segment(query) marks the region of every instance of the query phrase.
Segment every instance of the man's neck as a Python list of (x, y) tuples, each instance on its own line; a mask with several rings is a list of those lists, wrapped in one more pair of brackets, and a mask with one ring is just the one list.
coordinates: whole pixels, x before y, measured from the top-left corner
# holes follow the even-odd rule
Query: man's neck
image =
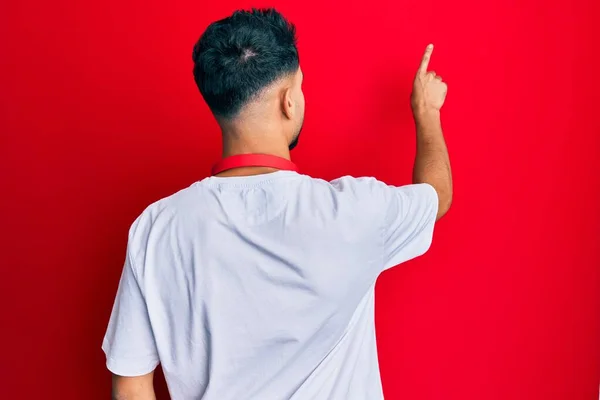
[(265, 148), (259, 148), (250, 149), (249, 148), (237, 149), (224, 148), (222, 153), (222, 157), (224, 158), (236, 155), (249, 154), (263, 154), (275, 156), (290, 160), (291, 158), (290, 154), (289, 149), (282, 150)]
[(228, 134), (224, 132), (222, 137), (223, 151), (222, 156), (225, 157), (242, 154), (267, 154), (284, 158), (290, 159), (289, 145), (286, 140), (282, 135), (267, 135), (269, 134), (250, 136), (246, 137), (239, 135)]

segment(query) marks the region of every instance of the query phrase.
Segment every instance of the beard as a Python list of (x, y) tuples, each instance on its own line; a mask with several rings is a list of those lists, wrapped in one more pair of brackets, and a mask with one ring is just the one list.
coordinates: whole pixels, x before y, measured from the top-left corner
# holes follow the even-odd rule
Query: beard
[(300, 133), (298, 133), (298, 134), (289, 145), (289, 147), (288, 147), (290, 151), (294, 149), (297, 145), (299, 141), (299, 137)]
[(303, 125), (303, 121), (300, 127), (300, 128), (292, 141), (289, 145), (288, 147), (290, 151), (294, 149), (298, 144), (299, 140), (299, 137), (302, 131)]

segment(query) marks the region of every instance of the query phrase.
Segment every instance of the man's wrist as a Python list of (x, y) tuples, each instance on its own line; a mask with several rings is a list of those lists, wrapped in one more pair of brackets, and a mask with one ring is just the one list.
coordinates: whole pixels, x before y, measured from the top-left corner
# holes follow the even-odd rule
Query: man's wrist
[(414, 117), (417, 122), (429, 122), (436, 121), (440, 120), (440, 110), (428, 107), (414, 107), (412, 111)]
[(412, 111), (418, 131), (422, 129), (427, 131), (432, 130), (436, 130), (441, 129), (441, 118), (440, 111), (435, 109), (417, 109)]

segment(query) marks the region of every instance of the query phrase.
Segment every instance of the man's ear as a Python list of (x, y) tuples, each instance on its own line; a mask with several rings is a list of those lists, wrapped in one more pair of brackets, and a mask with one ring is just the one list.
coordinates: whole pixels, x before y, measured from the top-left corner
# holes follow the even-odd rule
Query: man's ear
[(287, 119), (293, 119), (295, 110), (294, 103), (292, 96), (292, 91), (290, 87), (288, 87), (283, 90), (281, 100), (282, 111)]

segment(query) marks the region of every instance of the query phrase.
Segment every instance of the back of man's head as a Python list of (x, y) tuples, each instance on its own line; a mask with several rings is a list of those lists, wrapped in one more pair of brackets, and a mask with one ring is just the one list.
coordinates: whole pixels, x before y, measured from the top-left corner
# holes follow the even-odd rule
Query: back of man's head
[(296, 44), (295, 27), (286, 20), (280, 13), (273, 9), (253, 9), (249, 11), (236, 11), (231, 16), (213, 23), (208, 27), (194, 47), (193, 56), (195, 81), (208, 106), (216, 117), (223, 119), (234, 119), (245, 105), (272, 83), (287, 75), (294, 74), (299, 69), (299, 59)]

